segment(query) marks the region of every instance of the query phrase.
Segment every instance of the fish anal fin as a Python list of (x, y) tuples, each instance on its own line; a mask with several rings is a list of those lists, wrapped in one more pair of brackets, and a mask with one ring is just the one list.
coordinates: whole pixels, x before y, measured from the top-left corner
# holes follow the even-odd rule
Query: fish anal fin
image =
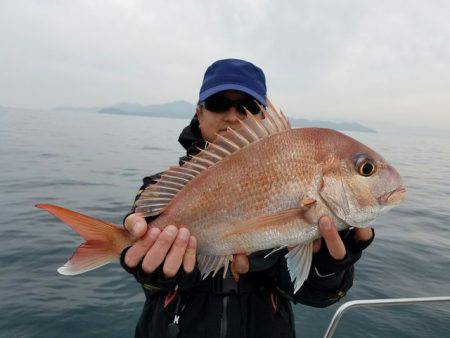
[(204, 279), (213, 272), (213, 277), (217, 274), (220, 269), (224, 268), (223, 277), (225, 278), (226, 273), (228, 269), (229, 263), (233, 259), (232, 255), (217, 256), (211, 255), (207, 255), (199, 254), (197, 258), (197, 266), (201, 273), (203, 279)]

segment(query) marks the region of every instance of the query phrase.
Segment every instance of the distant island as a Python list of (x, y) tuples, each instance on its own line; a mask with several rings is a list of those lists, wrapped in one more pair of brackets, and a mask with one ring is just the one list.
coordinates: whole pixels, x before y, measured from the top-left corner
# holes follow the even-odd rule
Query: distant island
[(343, 131), (353, 131), (373, 133), (377, 133), (376, 129), (369, 128), (359, 123), (355, 122), (335, 122), (329, 121), (313, 120), (299, 119), (290, 117), (289, 119), (291, 123), (294, 127), (303, 128), (318, 127), (322, 128), (326, 128)]
[[(50, 109), (52, 111), (83, 112), (95, 112), (103, 114), (126, 115), (131, 115), (180, 119), (191, 119), (195, 111), (195, 105), (186, 101), (175, 101), (170, 103), (150, 105), (143, 105), (135, 103), (120, 103), (106, 108), (96, 107), (85, 107), (61, 106)], [(290, 117), (289, 119), (294, 127), (315, 127), (328, 128), (343, 131), (352, 131), (374, 133), (378, 132), (373, 129), (356, 122), (337, 122), (318, 120), (313, 120), (301, 119)], [(0, 112), (9, 112), (34, 110), (36, 109), (8, 107), (0, 105)]]
[(181, 119), (190, 119), (193, 115), (195, 111), (195, 105), (186, 101), (174, 101), (166, 104), (148, 105), (146, 106), (134, 103), (120, 103), (113, 106), (101, 109), (97, 112), (104, 114), (133, 115), (156, 117), (174, 118)]
[[(195, 105), (186, 101), (175, 101), (166, 104), (148, 105), (144, 105), (133, 103), (121, 103), (98, 110), (98, 112), (104, 114), (127, 115), (133, 115), (155, 117), (173, 118), (180, 119), (191, 119), (195, 110)], [(290, 117), (290, 120), (293, 126), (298, 127), (316, 127), (327, 128), (344, 131), (353, 131), (375, 133), (378, 131), (362, 125), (356, 122), (336, 122), (316, 120), (299, 119)]]
[(101, 107), (86, 107), (78, 106), (80, 107), (72, 106), (59, 106), (51, 109), (53, 111), (58, 111), (77, 112), (96, 112), (103, 108)]

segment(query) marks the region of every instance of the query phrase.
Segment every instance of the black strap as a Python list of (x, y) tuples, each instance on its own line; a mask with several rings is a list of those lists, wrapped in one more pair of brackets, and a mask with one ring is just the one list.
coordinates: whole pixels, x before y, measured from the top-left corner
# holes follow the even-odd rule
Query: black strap
[(219, 274), (212, 278), (210, 277), (204, 280), (196, 289), (196, 291), (217, 294), (240, 294), (254, 292), (271, 288), (273, 282), (268, 278), (262, 274), (258, 273), (241, 274), (237, 283), (231, 275), (224, 278)]

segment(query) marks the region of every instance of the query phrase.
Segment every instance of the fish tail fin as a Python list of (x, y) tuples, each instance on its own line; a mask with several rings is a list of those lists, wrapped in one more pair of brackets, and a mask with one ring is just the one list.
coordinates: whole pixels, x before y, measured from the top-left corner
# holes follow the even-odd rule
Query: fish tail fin
[(124, 248), (131, 244), (131, 238), (127, 231), (117, 226), (55, 205), (45, 204), (38, 204), (36, 207), (47, 211), (67, 224), (87, 241), (79, 245), (69, 260), (63, 266), (58, 269), (59, 273), (65, 275), (77, 275), (92, 270), (116, 260)]

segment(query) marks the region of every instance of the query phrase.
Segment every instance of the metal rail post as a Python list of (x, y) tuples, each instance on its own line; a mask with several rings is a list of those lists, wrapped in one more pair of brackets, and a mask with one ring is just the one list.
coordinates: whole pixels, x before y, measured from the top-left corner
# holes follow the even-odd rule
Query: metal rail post
[(368, 306), (373, 307), (382, 306), (403, 305), (407, 304), (422, 303), (446, 302), (450, 301), (450, 296), (445, 296), (441, 297), (427, 297), (411, 298), (383, 299), (361, 300), (350, 301), (345, 303), (337, 309), (330, 323), (324, 336), (324, 338), (328, 338), (332, 337), (342, 316), (349, 309), (355, 307), (361, 307)]

